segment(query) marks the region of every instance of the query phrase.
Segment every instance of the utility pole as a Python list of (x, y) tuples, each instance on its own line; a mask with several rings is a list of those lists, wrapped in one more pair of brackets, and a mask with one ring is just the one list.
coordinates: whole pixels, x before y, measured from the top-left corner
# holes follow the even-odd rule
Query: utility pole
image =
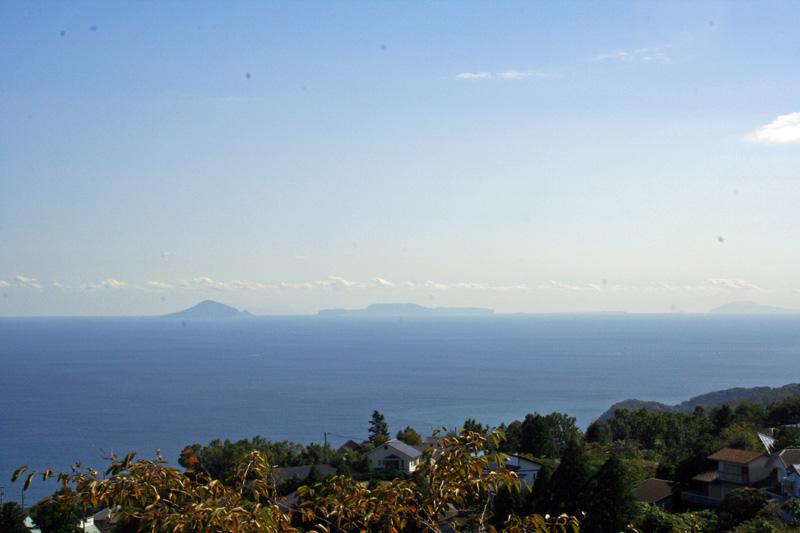
[(328, 432), (324, 432), (324, 446), (327, 447), (328, 445), (327, 436)]

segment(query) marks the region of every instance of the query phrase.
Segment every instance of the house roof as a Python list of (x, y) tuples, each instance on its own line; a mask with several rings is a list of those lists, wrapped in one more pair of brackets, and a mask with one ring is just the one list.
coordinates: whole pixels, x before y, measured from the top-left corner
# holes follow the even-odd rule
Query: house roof
[(719, 475), (718, 470), (710, 470), (697, 475), (692, 478), (693, 481), (697, 481), (702, 482), (709, 483), (717, 480)]
[(350, 450), (351, 451), (360, 452), (363, 450), (363, 446), (351, 439), (352, 440), (348, 440), (339, 447), (337, 451), (342, 452)]
[(368, 453), (372, 453), (377, 450), (384, 449), (392, 449), (393, 451), (403, 455), (408, 458), (414, 459), (422, 455), (421, 451), (397, 439), (392, 439), (383, 444), (384, 445), (377, 446)]
[(778, 452), (778, 457), (785, 467), (795, 464), (800, 464), (800, 448), (787, 448)]
[(763, 453), (754, 451), (728, 448), (724, 448), (707, 457), (709, 460), (726, 462), (738, 464), (747, 464), (764, 455)]
[(518, 467), (518, 468), (523, 466), (523, 463), (528, 463), (531, 465), (537, 465), (542, 468), (542, 463), (517, 455), (513, 454), (507, 454), (508, 458), (506, 462), (506, 466), (510, 466), (512, 465)]
[(775, 452), (775, 447), (776, 441), (774, 438), (759, 432), (758, 431), (757, 435), (765, 449), (766, 453), (771, 454)]
[(650, 478), (645, 480), (641, 483), (633, 490), (633, 494), (636, 499), (644, 502), (655, 503), (672, 496), (675, 491), (673, 482), (666, 480), (655, 478)]
[(793, 473), (796, 475), (800, 476), (800, 464), (794, 464), (788, 467), (789, 474)]
[(274, 483), (279, 484), (294, 479), (305, 480), (310, 474), (312, 467), (316, 468), (320, 475), (326, 477), (336, 474), (336, 469), (328, 464), (320, 464), (318, 465), (305, 465), (290, 467), (278, 467), (273, 469), (271, 476)]

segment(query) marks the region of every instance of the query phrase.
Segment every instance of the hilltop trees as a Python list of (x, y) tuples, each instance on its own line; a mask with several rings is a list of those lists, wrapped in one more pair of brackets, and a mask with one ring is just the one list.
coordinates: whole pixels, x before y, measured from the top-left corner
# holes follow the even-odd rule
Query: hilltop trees
[(384, 443), (388, 441), (390, 437), (388, 426), (383, 415), (378, 410), (374, 410), (369, 425), (369, 442), (376, 446)]
[(409, 426), (397, 433), (396, 438), (412, 446), (419, 446), (422, 442), (422, 438), (418, 432)]
[(575, 418), (561, 413), (555, 412), (545, 416), (535, 413), (527, 415), (520, 425), (520, 436), (519, 451), (539, 457), (558, 458), (566, 446), (568, 441), (579, 436), (580, 432), (577, 427)]

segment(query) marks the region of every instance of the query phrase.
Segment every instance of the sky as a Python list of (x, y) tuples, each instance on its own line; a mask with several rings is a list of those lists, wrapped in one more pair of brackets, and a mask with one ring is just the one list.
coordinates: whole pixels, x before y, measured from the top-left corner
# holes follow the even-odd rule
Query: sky
[(482, 306), (505, 312), (623, 311), (634, 312), (702, 312), (726, 302), (744, 300), (800, 309), (800, 86), (798, 2), (12, 2), (0, 2), (0, 315), (139, 315), (171, 312), (208, 298), (263, 314), (304, 314), (331, 307), (355, 308), (378, 302), (411, 302), (431, 306)]

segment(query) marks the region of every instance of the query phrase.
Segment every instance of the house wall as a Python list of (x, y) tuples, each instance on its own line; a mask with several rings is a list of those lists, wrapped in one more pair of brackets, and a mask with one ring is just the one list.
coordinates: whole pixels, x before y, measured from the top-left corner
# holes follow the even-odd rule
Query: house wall
[(510, 456), (507, 461), (507, 465), (513, 465), (519, 467), (516, 471), (517, 476), (522, 484), (526, 484), (531, 487), (533, 486), (542, 467), (540, 464), (515, 456)]
[(785, 495), (792, 498), (800, 498), (800, 476), (793, 473), (791, 473), (783, 477), (781, 483), (781, 488), (784, 494)]
[(417, 469), (419, 462), (419, 458), (411, 459), (393, 448), (385, 446), (381, 446), (369, 452), (368, 459), (372, 468), (377, 469), (385, 468), (384, 460), (388, 457), (393, 455), (397, 457), (401, 460), (400, 470), (406, 473), (410, 473)]
[(749, 476), (751, 484), (756, 483), (768, 477), (772, 474), (772, 470), (768, 456), (764, 456), (757, 459), (748, 464)]

